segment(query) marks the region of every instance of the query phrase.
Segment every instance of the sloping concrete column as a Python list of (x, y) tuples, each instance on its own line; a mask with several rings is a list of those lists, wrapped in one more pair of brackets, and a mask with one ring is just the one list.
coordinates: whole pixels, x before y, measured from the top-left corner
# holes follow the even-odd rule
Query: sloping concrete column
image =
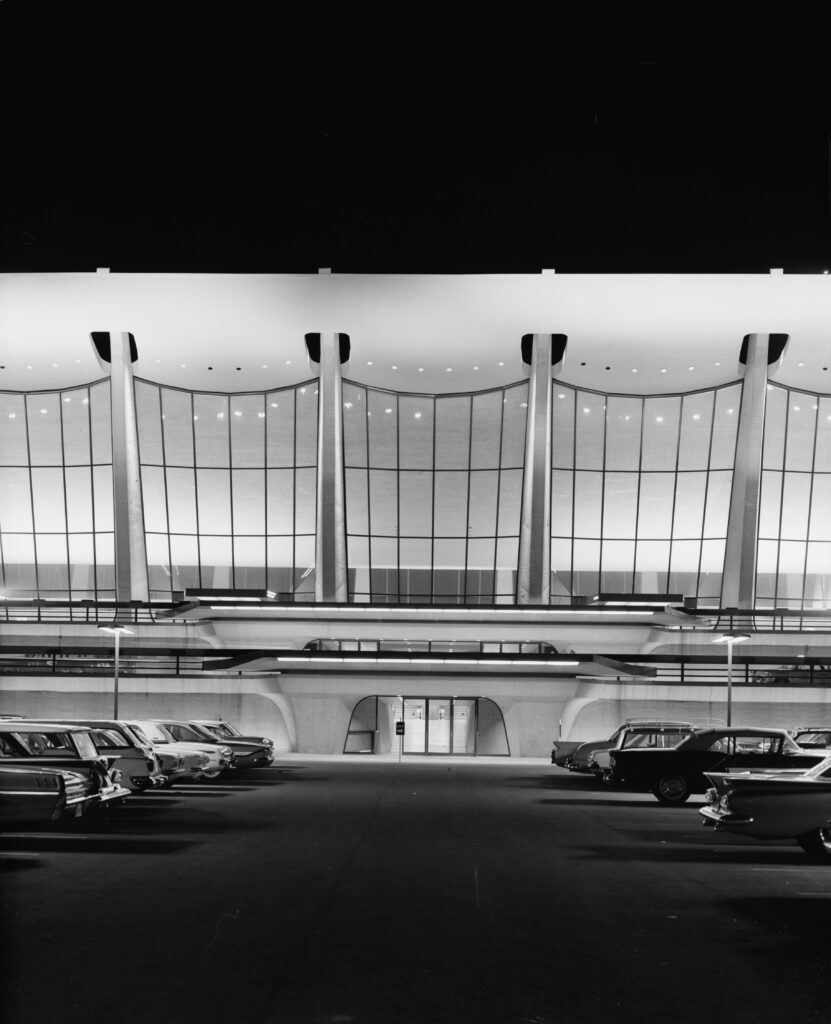
[(561, 362), (566, 340), (563, 335), (535, 334), (522, 337), (523, 359), (529, 366), (529, 394), (526, 427), (525, 453), (517, 580), (517, 604), (524, 605), (548, 604), (550, 599), (550, 546), (552, 391), (551, 380), (553, 366)]
[(337, 332), (306, 336), (307, 344), (313, 362), (319, 362), (318, 444), (315, 566), (315, 601), (348, 602), (343, 431), (342, 363), (345, 350), (348, 357), (348, 337)]
[(134, 337), (128, 332), (93, 332), (92, 339), (100, 362), (109, 368), (111, 387), (111, 415), (115, 572), (115, 591), (117, 603), (149, 600), (147, 562), (132, 363), (138, 357)]
[(778, 366), (789, 336), (780, 334), (751, 334), (744, 337), (740, 358), (740, 367), (744, 376), (739, 419), (723, 573), (721, 604), (723, 608), (754, 608), (755, 592), (759, 509), (766, 399), (770, 365)]

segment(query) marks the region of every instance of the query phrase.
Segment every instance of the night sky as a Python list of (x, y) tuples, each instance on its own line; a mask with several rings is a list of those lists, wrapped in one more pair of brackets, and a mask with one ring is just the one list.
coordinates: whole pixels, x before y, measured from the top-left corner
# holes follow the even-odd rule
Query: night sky
[(720, 23), (676, 28), (651, 23), (649, 33), (625, 19), (573, 30), (526, 11), (468, 22), (447, 20), (446, 9), (387, 5), (373, 13), (332, 15), (323, 7), (263, 16), (260, 6), (238, 4), (211, 15), (198, 4), (38, 4), (0, 0), (3, 160), (0, 212), (0, 270), (52, 272), (110, 267), (113, 272), (313, 272), (321, 266), (344, 272), (568, 272), (722, 273), (784, 271), (812, 273), (831, 267), (831, 71), (820, 26), (771, 24), (753, 38), (743, 28)]

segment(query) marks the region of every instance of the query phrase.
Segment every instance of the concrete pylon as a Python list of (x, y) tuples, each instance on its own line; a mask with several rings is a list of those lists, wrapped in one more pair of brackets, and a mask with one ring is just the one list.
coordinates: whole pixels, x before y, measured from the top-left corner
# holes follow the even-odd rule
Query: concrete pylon
[(759, 509), (765, 415), (768, 379), (780, 362), (788, 340), (788, 334), (758, 334), (744, 336), (740, 355), (740, 370), (744, 377), (740, 410), (723, 572), (721, 600), (722, 608), (752, 609), (755, 604), (755, 594)]
[(529, 390), (518, 564), (516, 600), (518, 605), (547, 605), (550, 600), (550, 551), (552, 411), (552, 373), (555, 367), (561, 365), (566, 343), (565, 335), (533, 334), (522, 338), (523, 361), (529, 366)]
[(111, 419), (115, 573), (115, 591), (117, 604), (149, 600), (146, 548), (132, 363), (138, 358), (134, 336), (128, 332), (112, 331), (108, 332), (92, 332), (91, 337), (99, 362), (109, 373), (111, 385)]
[(318, 443), (315, 564), (315, 601), (347, 603), (348, 589), (345, 509), (345, 475), (344, 470), (342, 364), (349, 359), (349, 337), (338, 333), (306, 334), (306, 342), (311, 362), (319, 364)]

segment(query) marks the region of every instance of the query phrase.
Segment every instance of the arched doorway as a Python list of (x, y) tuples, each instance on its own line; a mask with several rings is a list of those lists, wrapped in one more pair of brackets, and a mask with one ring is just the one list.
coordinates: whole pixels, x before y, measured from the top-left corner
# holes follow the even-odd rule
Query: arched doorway
[[(481, 756), (511, 756), (502, 711), (494, 701), (483, 697), (419, 697), (378, 695), (361, 699), (353, 709), (343, 753), (390, 755), (401, 752), (408, 755)], [(403, 722), (403, 738), (397, 730)]]

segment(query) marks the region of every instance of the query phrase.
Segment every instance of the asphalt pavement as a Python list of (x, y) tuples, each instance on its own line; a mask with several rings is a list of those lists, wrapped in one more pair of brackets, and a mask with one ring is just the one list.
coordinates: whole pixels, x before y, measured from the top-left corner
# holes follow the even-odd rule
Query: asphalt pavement
[(2, 834), (2, 1016), (16, 1024), (192, 1024), (592, 1024), (596, 1022), (823, 1022), (831, 1019), (831, 867), (811, 863), (795, 843), (765, 843), (713, 833), (699, 824), (700, 797), (681, 808), (662, 807), (650, 795), (620, 793), (539, 762), (492, 762), (292, 758), (263, 770), (135, 797), (103, 814), (37, 831)]

